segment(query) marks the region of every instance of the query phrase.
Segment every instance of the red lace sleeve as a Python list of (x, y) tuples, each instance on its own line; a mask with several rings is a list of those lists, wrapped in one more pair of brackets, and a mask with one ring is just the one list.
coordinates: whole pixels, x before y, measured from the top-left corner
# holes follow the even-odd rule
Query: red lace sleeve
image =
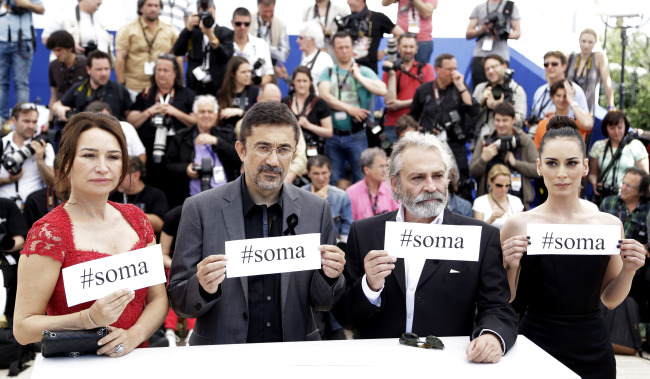
[(62, 263), (65, 259), (66, 245), (67, 239), (60, 222), (56, 222), (56, 219), (49, 217), (46, 217), (36, 222), (30, 230), (21, 253), (26, 255), (37, 254), (50, 257)]

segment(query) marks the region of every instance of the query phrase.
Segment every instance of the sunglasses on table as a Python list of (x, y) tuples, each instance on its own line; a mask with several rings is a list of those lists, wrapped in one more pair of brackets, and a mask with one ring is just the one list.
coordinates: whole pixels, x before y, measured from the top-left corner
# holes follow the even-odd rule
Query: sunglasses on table
[(399, 343), (407, 346), (418, 347), (428, 349), (433, 349), (444, 350), (444, 345), (442, 341), (438, 337), (431, 335), (427, 336), (424, 342), (421, 342), (419, 337), (414, 333), (403, 333), (399, 339)]
[(553, 67), (556, 67), (560, 65), (560, 63), (558, 62), (544, 62), (544, 64), (543, 64), (545, 68), (549, 67), (549, 65)]
[(250, 25), (250, 22), (244, 22), (236, 21), (238, 22), (234, 22), (234, 24), (237, 28), (238, 27), (242, 26), (242, 24), (247, 27), (251, 26)]

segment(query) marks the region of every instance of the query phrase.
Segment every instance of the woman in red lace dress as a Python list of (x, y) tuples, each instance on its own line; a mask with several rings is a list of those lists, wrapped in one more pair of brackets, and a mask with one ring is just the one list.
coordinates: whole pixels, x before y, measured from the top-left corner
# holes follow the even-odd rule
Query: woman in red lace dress
[(68, 307), (61, 272), (63, 268), (80, 263), (142, 248), (155, 243), (154, 233), (144, 213), (133, 205), (107, 202), (109, 193), (114, 190), (126, 175), (128, 158), (125, 139), (118, 120), (111, 116), (85, 112), (73, 117), (64, 129), (55, 165), (58, 169), (55, 185), (59, 193), (69, 195), (69, 199), (34, 224), (29, 233), (18, 265), (18, 283), (14, 325), (15, 338), (23, 344), (41, 341), (43, 330), (71, 330), (88, 329), (110, 325), (111, 333), (99, 341), (98, 354), (115, 357), (127, 354), (135, 348), (146, 346), (148, 339), (163, 321), (169, 307), (163, 284), (135, 291), (121, 290), (95, 301)]

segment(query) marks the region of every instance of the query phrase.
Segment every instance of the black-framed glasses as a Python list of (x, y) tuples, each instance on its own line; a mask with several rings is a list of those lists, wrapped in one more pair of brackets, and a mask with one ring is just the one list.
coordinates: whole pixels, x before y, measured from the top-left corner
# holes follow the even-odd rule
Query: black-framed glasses
[(431, 335), (427, 336), (424, 342), (420, 341), (420, 338), (414, 333), (403, 333), (399, 339), (399, 343), (407, 346), (418, 347), (428, 349), (433, 349), (444, 350), (444, 345), (442, 341), (438, 337)]
[(510, 188), (511, 186), (511, 184), (507, 184), (495, 183), (494, 185), (498, 188), (504, 188), (502, 187)]
[(547, 68), (550, 64), (552, 67), (556, 67), (560, 65), (560, 63), (555, 61), (553, 62), (544, 62), (544, 67)]
[(236, 27), (239, 27), (243, 25), (247, 27), (249, 27), (251, 23), (249, 22), (245, 22), (238, 21), (234, 22), (234, 24)]
[(257, 155), (263, 158), (265, 158), (271, 155), (273, 151), (277, 151), (276, 152), (279, 158), (286, 158), (291, 157), (294, 152), (295, 152), (296, 148), (284, 147), (280, 147), (274, 148), (268, 145), (260, 145), (254, 146), (245, 141), (243, 142), (249, 146), (256, 151)]

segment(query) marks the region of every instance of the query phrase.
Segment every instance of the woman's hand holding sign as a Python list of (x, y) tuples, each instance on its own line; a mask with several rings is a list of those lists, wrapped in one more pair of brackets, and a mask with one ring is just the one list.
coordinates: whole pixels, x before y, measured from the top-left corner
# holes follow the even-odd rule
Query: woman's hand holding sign
[(641, 243), (636, 240), (632, 239), (623, 239), (619, 244), (621, 250), (621, 254), (623, 262), (623, 270), (633, 273), (640, 268), (645, 264), (646, 254), (646, 249)]
[(116, 291), (106, 296), (95, 301), (91, 307), (87, 310), (88, 314), (87, 316), (93, 325), (93, 327), (98, 327), (109, 326), (117, 321), (125, 309), (129, 302), (133, 300), (135, 296), (135, 292), (128, 289), (121, 289), (123, 290)]

